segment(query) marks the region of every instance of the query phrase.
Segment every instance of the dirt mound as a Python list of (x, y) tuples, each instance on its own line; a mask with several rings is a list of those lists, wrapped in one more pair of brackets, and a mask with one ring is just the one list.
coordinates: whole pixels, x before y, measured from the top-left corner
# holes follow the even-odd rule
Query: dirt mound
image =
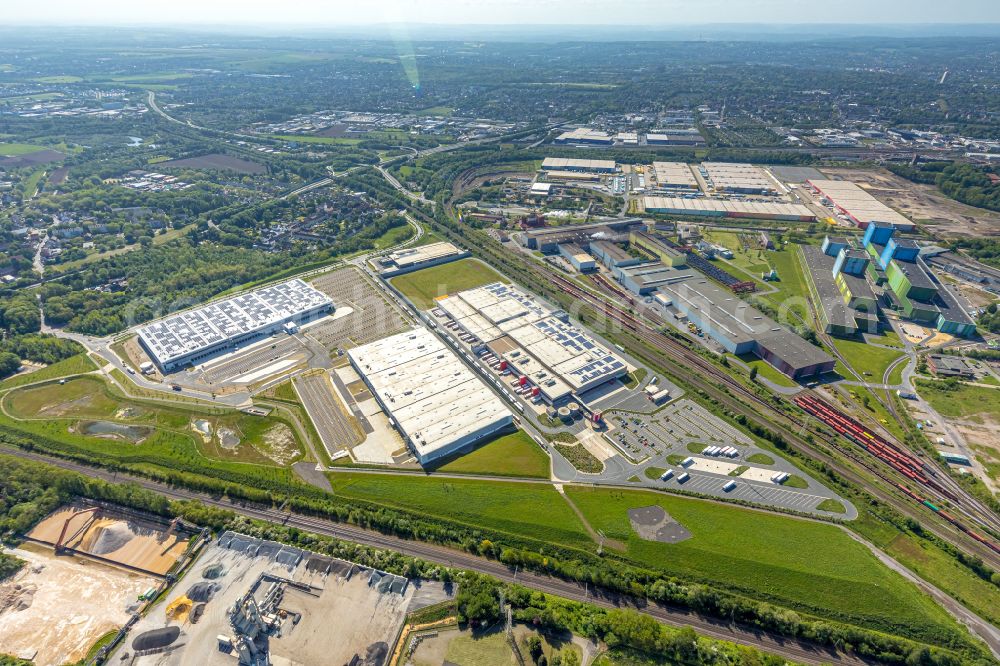
[(36, 585), (31, 583), (25, 584), (16, 583), (0, 586), (0, 614), (9, 610), (16, 612), (26, 610), (31, 607), (35, 593), (38, 589)]
[(145, 632), (139, 635), (133, 640), (132, 645), (133, 650), (142, 651), (156, 649), (166, 647), (176, 641), (180, 633), (180, 628), (176, 626), (170, 626)]
[(180, 622), (184, 622), (187, 618), (193, 607), (193, 602), (185, 596), (181, 596), (176, 599), (167, 606), (165, 613), (168, 618)]
[(191, 624), (196, 624), (200, 619), (204, 612), (205, 607), (205, 603), (199, 603), (194, 606), (190, 614), (188, 619)]
[(202, 572), (202, 577), (209, 580), (213, 580), (219, 578), (224, 575), (225, 569), (221, 562), (204, 568)]
[(119, 550), (127, 545), (135, 536), (123, 521), (109, 519), (99, 519), (91, 530), (89, 530), (78, 549), (96, 555), (106, 555)]
[(368, 647), (366, 653), (364, 660), (364, 666), (381, 666), (385, 662), (388, 651), (388, 644), (385, 642), (376, 642)]
[(191, 586), (186, 593), (187, 598), (194, 602), (208, 602), (213, 597), (217, 587), (215, 583), (200, 582)]

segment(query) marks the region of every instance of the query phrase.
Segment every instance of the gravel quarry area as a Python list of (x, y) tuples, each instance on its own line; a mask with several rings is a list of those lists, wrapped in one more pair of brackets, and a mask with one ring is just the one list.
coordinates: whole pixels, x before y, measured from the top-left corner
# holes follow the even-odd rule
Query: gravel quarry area
[(58, 510), (39, 523), (27, 536), (32, 539), (54, 545), (58, 540), (64, 526), (69, 518), (64, 545), (69, 548), (154, 574), (165, 575), (187, 549), (187, 535), (168, 531), (167, 527), (151, 522), (118, 516), (103, 510), (87, 514), (75, 515), (83, 506), (69, 505)]
[(275, 615), (281, 617), (280, 627), (267, 639), (269, 658), (273, 664), (349, 664), (383, 666), (410, 606), (422, 606), (449, 598), (441, 583), (414, 582), (340, 560), (228, 531), (206, 549), (181, 581), (134, 627), (125, 643), (110, 660), (114, 664), (123, 659), (134, 666), (232, 666), (237, 662), (221, 639), (234, 635), (230, 612), (250, 594), (261, 604), (264, 592), (276, 585), (282, 588)]
[(85, 656), (90, 646), (106, 633), (117, 630), (128, 621), (132, 611), (140, 605), (138, 597), (159, 582), (153, 577), (127, 571), (77, 556), (55, 555), (49, 547), (27, 543), (9, 553), (29, 563), (20, 572), (0, 586), (0, 652), (33, 660), (36, 666), (56, 666), (77, 661)]

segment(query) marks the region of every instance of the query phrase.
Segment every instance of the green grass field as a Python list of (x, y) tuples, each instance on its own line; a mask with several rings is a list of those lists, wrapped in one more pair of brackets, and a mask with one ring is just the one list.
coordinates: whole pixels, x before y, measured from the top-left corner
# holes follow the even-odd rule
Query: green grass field
[(796, 387), (800, 386), (796, 382), (753, 354), (748, 353), (738, 357), (741, 361), (751, 368), (757, 368), (757, 373), (759, 378), (764, 378), (779, 386), (790, 387)]
[(415, 112), (416, 115), (435, 116), (450, 116), (454, 112), (454, 108), (446, 106), (433, 106)]
[(348, 145), (352, 146), (360, 143), (361, 139), (338, 137), (329, 137), (310, 135), (273, 135), (269, 138), (292, 142), (315, 144), (338, 145)]
[(593, 548), (594, 544), (573, 511), (549, 483), (533, 483), (429, 478), (403, 474), (394, 475), (348, 472), (331, 472), (329, 476), (335, 494), (474, 526), (574, 548)]
[(488, 266), (472, 258), (466, 258), (458, 261), (448, 263), (399, 276), (391, 280), (392, 284), (411, 300), (418, 309), (426, 310), (432, 307), (436, 297), (498, 281), (508, 282), (508, 280)]
[(802, 273), (798, 246), (790, 244), (786, 249), (778, 251), (769, 251), (764, 254), (771, 265), (777, 272), (779, 276), (779, 282), (773, 284), (783, 294), (790, 297), (799, 297), (807, 300), (809, 296), (808, 286)]
[(836, 347), (855, 371), (875, 382), (880, 383), (885, 371), (892, 362), (901, 356), (902, 352), (868, 344), (863, 341), (834, 338), (834, 343)]
[(967, 418), (980, 421), (984, 417), (1000, 420), (1000, 390), (995, 389), (957, 384), (949, 390), (944, 382), (918, 380), (919, 395), (944, 417), (955, 418)]
[(12, 376), (0, 382), (0, 390), (8, 389), (27, 384), (94, 371), (97, 367), (87, 354), (82, 353), (35, 371)]
[(38, 152), (45, 149), (44, 147), (32, 144), (16, 143), (0, 143), (0, 156), (9, 157), (19, 156)]
[[(627, 544), (627, 557), (691, 581), (716, 581), (754, 598), (767, 599), (808, 612), (860, 625), (928, 636), (934, 635), (943, 627), (955, 628), (943, 610), (905, 580), (882, 565), (869, 550), (835, 526), (648, 491), (602, 489), (571, 486), (565, 490), (593, 528)], [(692, 539), (675, 544), (644, 541), (632, 531), (627, 514), (628, 509), (656, 504), (662, 507), (692, 533)]]
[(549, 458), (529, 435), (521, 430), (510, 434), (502, 435), (479, 447), (467, 454), (445, 463), (433, 470), (438, 472), (542, 478), (549, 478)]
[(152, 83), (181, 80), (191, 78), (193, 74), (185, 72), (159, 72), (155, 73), (114, 76), (109, 80), (120, 83)]
[(22, 181), (21, 186), (23, 198), (27, 199), (33, 196), (39, 188), (40, 184), (46, 173), (45, 168), (38, 168)]
[[(15, 423), (19, 429), (44, 435), (92, 450), (128, 457), (137, 453), (153, 453), (185, 459), (207, 458), (226, 463), (248, 463), (261, 466), (275, 466), (275, 458), (288, 463), (303, 457), (302, 447), (290, 425), (275, 417), (258, 417), (232, 410), (161, 404), (127, 398), (95, 375), (72, 378), (63, 385), (55, 382), (16, 388), (2, 396), (3, 420)], [(86, 434), (84, 430), (92, 421), (133, 427), (147, 434), (139, 443), (124, 437), (106, 437)], [(222, 432), (232, 433), (239, 440), (229, 447), (223, 446)], [(210, 435), (205, 438), (194, 428), (197, 421), (209, 429)]]
[(57, 75), (51, 76), (41, 77), (35, 80), (42, 83), (57, 84), (62, 84), (75, 83), (83, 81), (82, 77), (71, 75)]
[(929, 582), (949, 591), (956, 596), (969, 608), (994, 625), (1000, 623), (1000, 606), (997, 602), (996, 589), (991, 583), (980, 578), (938, 549), (904, 534), (899, 534), (886, 544), (881, 546), (886, 553), (902, 562), (915, 573)]
[(818, 510), (841, 514), (846, 512), (846, 508), (841, 501), (830, 499), (825, 499), (816, 506)]

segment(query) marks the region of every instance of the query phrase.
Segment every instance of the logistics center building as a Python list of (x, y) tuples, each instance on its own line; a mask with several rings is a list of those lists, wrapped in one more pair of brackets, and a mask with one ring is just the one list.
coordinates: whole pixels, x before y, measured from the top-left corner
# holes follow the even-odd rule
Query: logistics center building
[(859, 228), (866, 229), (870, 223), (890, 226), (901, 231), (912, 231), (915, 227), (914, 223), (877, 199), (852, 181), (822, 180), (807, 180), (813, 190), (831, 203), (836, 209), (854, 222)]
[(836, 362), (834, 358), (777, 323), (730, 292), (702, 277), (660, 287), (660, 291), (673, 301), (675, 307), (729, 352), (737, 355), (753, 353), (791, 378), (807, 377), (832, 371)]
[(165, 374), (253, 341), (278, 333), (288, 327), (317, 319), (332, 312), (335, 307), (331, 298), (300, 279), (293, 279), (176, 314), (138, 328), (138, 339), (151, 358)]
[(349, 350), (348, 356), (352, 364), (422, 465), (458, 451), (512, 426), (513, 416), (504, 403), (435, 335), (426, 329), (418, 328)]
[(716, 191), (737, 193), (760, 194), (772, 194), (776, 192), (776, 183), (772, 180), (759, 168), (750, 164), (740, 163), (704, 162), (701, 166), (702, 174)]
[(383, 277), (388, 277), (438, 265), (469, 256), (469, 252), (461, 249), (449, 242), (439, 242), (419, 246), (406, 248), (392, 252), (375, 260)]
[(679, 197), (645, 196), (643, 200), (645, 212), (653, 214), (683, 215), (705, 217), (725, 217), (812, 222), (816, 220), (816, 214), (805, 205), (760, 201), (734, 201), (702, 198), (690, 199)]
[(656, 184), (659, 188), (672, 188), (696, 191), (699, 190), (699, 185), (688, 164), (680, 162), (652, 162), (652, 170)]
[(436, 303), (465, 332), (475, 337), (506, 362), (511, 370), (521, 376), (533, 387), (537, 387), (539, 396), (548, 403), (554, 403), (574, 395), (579, 395), (627, 373), (629, 368), (620, 357), (580, 329), (570, 324), (564, 313), (551, 311), (524, 292), (510, 285), (498, 282), (439, 298)]
[(559, 172), (581, 172), (604, 173), (615, 173), (617, 166), (615, 160), (602, 160), (582, 159), (551, 157), (545, 157), (541, 167), (542, 171)]

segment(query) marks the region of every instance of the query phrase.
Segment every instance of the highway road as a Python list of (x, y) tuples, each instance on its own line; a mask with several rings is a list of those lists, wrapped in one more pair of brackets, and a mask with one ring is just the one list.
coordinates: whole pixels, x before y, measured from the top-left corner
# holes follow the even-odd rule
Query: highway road
[(298, 515), (265, 506), (235, 502), (231, 500), (178, 488), (144, 478), (131, 476), (22, 450), (0, 447), (0, 452), (51, 465), (114, 483), (130, 482), (172, 500), (191, 500), (210, 506), (231, 511), (248, 518), (294, 527), (305, 531), (371, 547), (386, 549), (448, 566), (487, 574), (506, 582), (515, 582), (529, 588), (575, 601), (592, 603), (605, 608), (632, 608), (671, 626), (690, 626), (703, 636), (752, 646), (796, 662), (807, 664), (863, 664), (867, 662), (857, 657), (734, 623), (706, 617), (685, 609), (649, 603), (630, 597), (598, 591), (588, 586), (528, 572), (512, 570), (501, 563), (442, 546), (413, 541), (324, 519)]

